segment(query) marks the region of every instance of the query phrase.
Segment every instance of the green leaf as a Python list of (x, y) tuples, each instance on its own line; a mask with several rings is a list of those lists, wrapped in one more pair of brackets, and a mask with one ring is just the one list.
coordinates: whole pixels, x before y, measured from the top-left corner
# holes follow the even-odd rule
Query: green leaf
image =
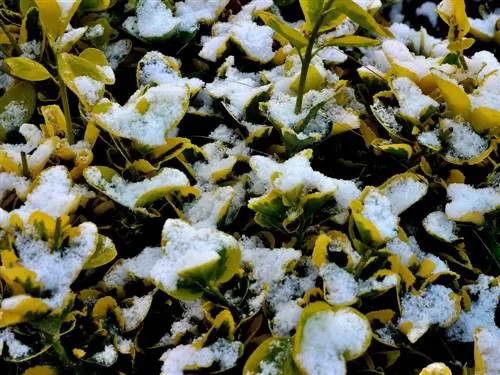
[(12, 57), (4, 60), (5, 65), (8, 67), (10, 73), (15, 76), (28, 81), (42, 81), (51, 78), (51, 75), (44, 66), (37, 62), (33, 60), (23, 57)]
[(257, 13), (257, 14), (267, 26), (271, 27), (275, 32), (284, 37), (292, 44), (295, 48), (300, 49), (306, 46), (308, 42), (306, 38), (301, 34), (301, 32), (289, 26), (280, 19), (274, 15), (268, 12), (262, 11)]
[(378, 23), (373, 16), (351, 0), (336, 0), (333, 5), (333, 7), (344, 14), (348, 17), (353, 21), (369, 31), (386, 37), (393, 37), (392, 33), (387, 29)]
[(293, 346), (291, 337), (271, 337), (262, 343), (251, 355), (246, 362), (243, 372), (244, 374), (253, 375), (262, 374), (264, 368), (271, 367), (276, 370), (275, 375), (289, 375), (297, 373), (293, 365), (292, 350)]
[(0, 140), (2, 140), (5, 132), (6, 133), (12, 130), (16, 130), (24, 123), (28, 122), (31, 118), (35, 110), (36, 104), (36, 92), (32, 84), (28, 82), (19, 82), (19, 83), (7, 90), (4, 95), (0, 99), (0, 115), (7, 111), (12, 103), (22, 105), (24, 110), (24, 114), (22, 118), (16, 118), (15, 121), (10, 121), (7, 123), (0, 122)]

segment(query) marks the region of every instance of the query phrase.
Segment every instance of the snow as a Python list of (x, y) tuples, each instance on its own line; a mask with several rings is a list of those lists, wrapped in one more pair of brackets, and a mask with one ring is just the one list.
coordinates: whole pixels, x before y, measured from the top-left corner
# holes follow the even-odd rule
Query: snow
[(398, 219), (397, 215), (393, 211), (391, 200), (376, 189), (370, 189), (365, 197), (363, 201), (363, 210), (361, 214), (364, 218), (368, 219), (376, 228), (379, 232), (382, 238), (387, 239), (393, 238), (397, 235)]
[(432, 131), (426, 131), (419, 134), (417, 138), (420, 143), (428, 147), (436, 149), (440, 149), (441, 147), (441, 140), (440, 140), (438, 131), (434, 130)]
[(258, 25), (256, 23), (244, 20), (244, 21), (233, 24), (231, 37), (234, 42), (239, 45), (242, 50), (248, 55), (255, 58), (257, 61), (265, 63), (271, 60), (274, 55), (271, 42), (275, 33), (270, 27)]
[(131, 279), (128, 273), (126, 268), (124, 266), (122, 261), (118, 261), (113, 265), (103, 277), (103, 282), (107, 289), (117, 288), (123, 288)]
[(137, 328), (140, 323), (144, 320), (149, 311), (153, 298), (153, 294), (148, 294), (141, 297), (133, 296), (130, 301), (130, 306), (126, 308), (121, 308), (121, 312), (124, 319), (125, 327), (125, 331), (129, 331)]
[(89, 77), (85, 76), (77, 76), (72, 82), (75, 86), (79, 94), (83, 96), (90, 105), (95, 105), (100, 98), (104, 89), (104, 83), (93, 79)]
[(488, 149), (488, 141), (482, 138), (479, 134), (475, 133), (471, 126), (464, 122), (447, 119), (443, 119), (442, 122), (444, 129), (450, 131), (450, 135), (447, 141), (448, 149), (446, 155), (449, 158), (453, 160), (466, 160), (473, 159)]
[[(250, 165), (253, 171), (251, 178), (251, 186), (253, 191), (258, 194), (263, 194), (272, 190), (273, 184), (277, 188), (284, 192), (290, 191), (300, 185), (306, 191), (316, 190), (320, 192), (332, 192), (339, 205), (343, 208), (347, 208), (352, 200), (357, 199), (361, 192), (353, 181), (337, 179), (328, 177), (312, 169), (307, 154), (307, 150), (295, 155), (281, 164), (271, 158), (258, 155), (250, 157)], [(272, 177), (276, 173), (280, 174), (271, 182)]]
[(500, 9), (498, 9), (494, 12), (489, 13), (487, 17), (483, 19), (479, 19), (469, 18), (470, 27), (475, 30), (483, 34), (491, 40), (495, 35), (496, 30), (497, 30), (496, 26), (497, 22), (500, 18)]
[(15, 244), (20, 264), (25, 267), (36, 273), (36, 280), (42, 284), (44, 290), (50, 292), (51, 296), (43, 299), (53, 309), (62, 306), (67, 295), (70, 291), (70, 286), (73, 281), (78, 275), (87, 260), (95, 251), (98, 237), (97, 227), (92, 222), (85, 222), (78, 226), (79, 233), (71, 240), (69, 245), (59, 250), (52, 251), (48, 246), (48, 242), (33, 238), (26, 233), (17, 233)]
[(213, 62), (216, 62), (219, 57), (223, 54), (227, 47), (227, 43), (231, 35), (221, 35), (223, 36), (210, 37), (206, 36), (202, 36), (201, 41), (203, 46), (199, 53), (199, 56), (206, 60)]
[(423, 94), (421, 89), (412, 81), (408, 78), (404, 77), (400, 77), (393, 80), (392, 83), (393, 90), (397, 98), (400, 105), (400, 110), (402, 114), (406, 115), (418, 120), (430, 107), (438, 107), (439, 105), (436, 101), (428, 96)]
[(361, 295), (370, 293), (375, 292), (382, 292), (394, 287), (395, 287), (399, 284), (400, 280), (399, 275), (390, 273), (390, 274), (373, 276), (366, 280), (358, 281), (359, 289), (359, 294)]
[(239, 160), (247, 160), (250, 150), (243, 141), (238, 141), (231, 147), (226, 146), (223, 142), (217, 141), (204, 145), (202, 148), (206, 155), (209, 163), (202, 161), (195, 163), (194, 168), (198, 181), (198, 186), (211, 183), (215, 181), (216, 174), (222, 171), (231, 170), (235, 163)]
[(25, 198), (28, 192), (29, 187), (31, 182), (27, 178), (20, 176), (18, 176), (13, 173), (4, 172), (0, 172), (0, 201), (2, 201), (10, 191), (15, 190), (17, 195), (22, 198)]
[(98, 167), (89, 167), (84, 170), (84, 175), (88, 183), (102, 191), (113, 200), (130, 209), (135, 209), (140, 198), (147, 193), (160, 189), (170, 190), (184, 186), (189, 186), (189, 180), (182, 171), (172, 168), (164, 168), (160, 170), (158, 174), (150, 178), (135, 182), (129, 182), (125, 180), (118, 174), (114, 175), (110, 181), (105, 180)]
[(22, 51), (22, 57), (28, 58), (33, 60), (37, 59), (40, 55), (41, 51), (41, 42), (40, 42), (36, 40), (31, 40), (31, 41), (23, 43), (19, 45)]
[(425, 217), (423, 221), (423, 225), (425, 229), (428, 233), (441, 239), (447, 242), (453, 242), (459, 239), (456, 233), (457, 230), (456, 225), (453, 221), (449, 220), (445, 213), (441, 211), (434, 211)]
[[(294, 261), (298, 261), (302, 255), (300, 251), (290, 248), (265, 248), (261, 242), (256, 238), (249, 238), (243, 237), (240, 243), (242, 252), (242, 260), (252, 265), (253, 271), (253, 277), (257, 282), (259, 288), (258, 293), (266, 286), (274, 288), (276, 282), (282, 279), (285, 275), (287, 265)], [(256, 288), (253, 284), (250, 288)]]
[(94, 195), (81, 186), (74, 185), (66, 168), (62, 166), (55, 166), (46, 169), (39, 175), (37, 184), (29, 194), (23, 206), (12, 211), (20, 216), (22, 220), (26, 223), (30, 215), (35, 211), (39, 210), (55, 218), (70, 213), (76, 209), (81, 199), (85, 197), (93, 197)]
[(286, 302), (279, 306), (274, 317), (272, 321), (273, 327), (273, 331), (279, 336), (286, 336), (295, 329), (298, 322), (303, 309), (302, 307), (298, 305), (296, 301), (290, 301)]
[(151, 278), (159, 285), (169, 291), (176, 291), (179, 279), (181, 278), (180, 274), (194, 268), (211, 265), (221, 260), (221, 252), (228, 249), (238, 248), (238, 243), (232, 236), (216, 230), (208, 228), (203, 228), (199, 229), (192, 227), (187, 223), (179, 219), (167, 219), (164, 225), (162, 233), (163, 242), (165, 243), (163, 256), (154, 264), (150, 271)]
[(308, 374), (323, 375), (338, 374), (344, 374), (346, 370), (344, 355), (348, 353), (360, 354), (365, 350), (364, 346), (371, 336), (371, 330), (368, 321), (348, 309), (342, 309), (334, 312), (330, 311), (324, 311), (318, 312), (310, 316), (306, 321), (304, 325), (300, 345), (296, 356), (301, 368), (305, 370)]
[[(429, 64), (438, 67), (440, 62), (432, 57), (442, 57), (448, 53), (448, 41), (433, 37), (434, 36), (429, 35), (426, 29), (422, 28), (418, 31), (402, 23), (394, 23), (389, 27), (396, 39), (417, 54), (424, 55), (424, 56), (415, 56), (415, 57), (408, 53), (408, 50), (404, 48), (400, 51), (394, 51), (392, 52), (387, 49), (384, 49), (389, 56), (401, 57), (404, 62), (409, 63), (412, 59), (417, 69), (422, 64)], [(431, 58), (427, 58), (423, 57), (427, 56)]]
[[(95, 119), (103, 126), (111, 132), (120, 136), (135, 140), (145, 145), (154, 146), (164, 145), (165, 141), (165, 134), (175, 128), (182, 118), (187, 110), (189, 98), (189, 91), (187, 87), (176, 85), (167, 84), (149, 88), (144, 94), (142, 89), (138, 90), (123, 107), (116, 102), (102, 101), (99, 103), (111, 103), (104, 113), (94, 112)], [(137, 107), (139, 103), (147, 103), (146, 110), (142, 113)]]
[(163, 252), (162, 247), (145, 247), (143, 251), (133, 258), (127, 259), (124, 261), (123, 266), (124, 268), (136, 277), (142, 279), (146, 279), (150, 278), (150, 274), (151, 270), (156, 263), (162, 258)]
[(123, 24), (124, 29), (133, 34), (137, 34), (141, 37), (146, 38), (161, 38), (173, 32), (178, 27), (179, 21), (178, 19), (174, 18), (172, 12), (162, 0), (140, 0), (137, 5), (136, 10), (136, 17), (128, 17)]
[(401, 264), (408, 267), (416, 263), (417, 264), (422, 262), (425, 260), (431, 261), (435, 266), (430, 275), (435, 275), (442, 272), (450, 271), (445, 262), (435, 255), (427, 253), (421, 250), (416, 240), (413, 236), (410, 236), (406, 242), (397, 237), (386, 243), (386, 249), (392, 253), (399, 256)]
[(117, 335), (117, 339), (116, 346), (117, 350), (122, 354), (129, 354), (131, 353), (133, 348), (134, 348), (134, 344), (132, 340), (130, 339), (126, 339), (122, 337)]
[(416, 9), (416, 15), (418, 16), (422, 16), (426, 17), (429, 21), (432, 27), (436, 27), (437, 25), (438, 18), (438, 14), (436, 11), (436, 4), (432, 2), (428, 1), (427, 1), (423, 3)]
[(220, 77), (215, 79), (213, 82), (206, 85), (206, 90), (209, 95), (216, 99), (223, 99), (228, 101), (228, 106), (232, 114), (237, 118), (241, 119), (245, 113), (248, 106), (255, 97), (268, 91), (271, 85), (260, 85), (260, 80), (256, 73), (241, 73), (238, 69), (234, 67), (234, 56), (229, 56), (226, 60), (224, 65), (225, 69), (224, 74), (224, 78)]
[(59, 51), (68, 50), (70, 46), (80, 39), (86, 32), (88, 28), (85, 26), (86, 27), (81, 27), (73, 29), (69, 29), (71, 30), (65, 32), (62, 36), (57, 38), (56, 41), (56, 45)]
[(290, 274), (275, 284), (275, 286), (269, 289), (267, 298), (269, 306), (269, 310), (274, 313), (273, 330), (277, 334), (283, 336), (288, 336), (296, 326), (302, 309), (298, 304), (301, 299), (306, 292), (315, 286), (318, 274), (317, 269), (313, 267), (311, 262), (305, 263), (304, 274), (300, 276), (294, 274)]
[(182, 78), (178, 69), (179, 69), (180, 62), (176, 59), (169, 56), (166, 56), (156, 51), (148, 51), (139, 62), (138, 77), (140, 86), (145, 86), (152, 83), (159, 84), (172, 84), (182, 86), (187, 85), (192, 93), (198, 92), (204, 84), (200, 79), (194, 78)]
[(99, 352), (92, 356), (92, 359), (98, 363), (104, 366), (108, 367), (115, 363), (117, 361), (118, 357), (118, 353), (113, 345), (109, 344), (110, 345), (106, 345), (103, 351)]
[(121, 62), (126, 58), (130, 51), (132, 47), (132, 42), (127, 39), (122, 39), (107, 45), (103, 47), (103, 51), (108, 61), (110, 66), (115, 70)]
[(332, 239), (328, 246), (328, 252), (343, 252), (347, 254), (350, 258), (352, 262), (352, 267), (356, 267), (361, 259), (361, 255), (353, 248), (351, 243), (348, 238), (338, 237)]
[(447, 335), (450, 340), (462, 342), (472, 342), (474, 339), (474, 332), (479, 328), (490, 330), (498, 329), (496, 325), (495, 318), (496, 310), (499, 302), (500, 294), (500, 286), (494, 284), (494, 278), (490, 276), (480, 275), (474, 284), (467, 285), (463, 287), (468, 293), (472, 300), (472, 304), (470, 310), (462, 310), (457, 320), (452, 326), (447, 329)]
[(90, 39), (99, 37), (103, 35), (105, 30), (104, 29), (103, 25), (99, 23), (89, 27), (86, 32), (84, 37)]
[[(396, 24), (398, 28), (402, 29), (406, 32), (400, 37), (396, 32), (396, 37), (401, 38), (404, 42), (394, 39), (387, 39), (382, 42), (380, 47), (368, 49), (365, 55), (362, 59), (363, 65), (372, 65), (376, 68), (384, 73), (388, 72), (391, 66), (389, 63), (388, 58), (392, 59), (395, 63), (415, 73), (419, 79), (431, 73), (430, 68), (438, 67), (441, 59), (436, 57), (415, 56), (408, 48), (405, 43), (413, 45), (420, 46), (420, 43), (413, 44), (415, 36), (420, 41), (420, 33), (415, 31), (416, 35), (405, 25)], [(441, 56), (444, 45), (441, 43), (436, 43), (431, 39), (425, 47), (431, 49), (429, 52), (433, 55)], [(396, 25), (391, 25), (391, 30), (393, 33)], [(409, 36), (405, 33), (408, 31), (412, 33)]]
[(58, 4), (61, 11), (61, 16), (62, 18), (66, 18), (69, 14), (69, 13), (72, 8), (78, 1), (79, 0), (56, 0), (57, 4)]
[(403, 174), (392, 177), (389, 183), (381, 189), (382, 194), (389, 199), (391, 203), (392, 211), (395, 215), (399, 215), (426, 195), (428, 188), (427, 184), (413, 175), (407, 175)]
[(471, 101), (472, 109), (480, 108), (484, 107), (500, 111), (500, 70), (497, 71), (487, 76), (477, 89), (471, 94), (469, 94), (469, 98)]
[(14, 359), (18, 359), (27, 356), (33, 350), (21, 342), (16, 338), (14, 334), (10, 328), (7, 328), (0, 331), (0, 354), (5, 344), (7, 347), (9, 356)]
[(441, 285), (435, 285), (433, 284), (419, 294), (414, 294), (407, 292), (403, 297), (401, 302), (402, 306), (402, 314), (399, 323), (399, 327), (406, 323), (411, 323), (412, 325), (407, 334), (409, 340), (413, 343), (417, 341), (428, 329), (432, 325), (436, 324), (442, 327), (446, 326), (453, 322), (457, 315), (456, 306), (456, 300), (452, 296), (454, 292), (450, 289)]
[(196, 323), (204, 319), (204, 312), (202, 306), (201, 300), (195, 300), (193, 301), (185, 301), (181, 302), (183, 310), (182, 318), (172, 323), (170, 330), (160, 339), (158, 343), (162, 345), (171, 345), (176, 344), (179, 339), (187, 332), (196, 333), (197, 329)]
[(28, 110), (25, 105), (21, 102), (16, 101), (12, 100), (5, 106), (3, 110), (0, 114), (0, 126), (4, 129), (6, 133), (20, 128), (24, 121), (25, 116), (28, 114)]
[(376, 99), (371, 107), (373, 113), (382, 124), (385, 127), (391, 132), (395, 134), (399, 134), (402, 130), (402, 126), (398, 122), (396, 115), (396, 111), (394, 107), (389, 106), (385, 106), (380, 99)]
[(338, 104), (335, 98), (336, 90), (328, 88), (320, 91), (314, 90), (309, 90), (304, 96), (302, 110), (299, 114), (295, 114), (296, 97), (279, 91), (274, 90), (270, 99), (266, 104), (266, 113), (273, 122), (287, 128), (293, 129), (301, 120), (305, 119), (311, 109), (315, 106), (325, 102), (318, 111), (301, 132), (305, 136), (318, 136), (322, 138), (328, 136), (332, 130), (332, 126), (337, 124), (345, 127), (349, 129), (356, 129), (360, 127), (359, 118), (353, 111)]
[(477, 213), (484, 214), (496, 210), (500, 205), (500, 193), (491, 187), (479, 188), (475, 188), (467, 184), (455, 183), (449, 185), (447, 189), (448, 198), (450, 199), (450, 202), (446, 204), (445, 211), (446, 215), (452, 220), (459, 221), (467, 214)]
[(274, 32), (271, 28), (265, 25), (257, 25), (253, 20), (255, 11), (267, 9), (273, 5), (272, 0), (253, 0), (243, 6), (237, 14), (230, 16), (228, 22), (216, 22), (212, 28), (212, 36), (203, 38), (202, 40), (203, 46), (199, 56), (214, 62), (220, 56), (220, 52), (225, 49), (225, 45), (229, 39), (239, 46), (242, 51), (251, 59), (261, 63), (266, 63), (272, 60), (274, 53), (272, 48)]
[(397, 345), (395, 337), (398, 333), (399, 332), (395, 326), (391, 323), (388, 324), (382, 328), (377, 329), (374, 333), (375, 334), (385, 343), (395, 346)]
[(179, 345), (172, 349), (167, 350), (160, 358), (163, 363), (161, 375), (184, 375), (184, 369), (209, 368), (215, 361), (219, 364), (222, 370), (231, 368), (236, 364), (239, 354), (241, 343), (237, 341), (231, 342), (221, 337), (211, 345), (198, 349), (191, 344), (185, 345)]
[(351, 305), (357, 301), (358, 289), (358, 283), (352, 274), (333, 263), (331, 263), (321, 267), (318, 274), (322, 277), (325, 289), (325, 300), (332, 305)]
[(481, 355), (484, 365), (484, 375), (494, 375), (500, 373), (500, 361), (498, 361), (500, 354), (500, 329), (496, 327), (489, 329), (479, 329), (475, 334), (477, 348)]
[(215, 22), (222, 11), (229, 2), (229, 0), (186, 0), (181, 2), (176, 2), (176, 17), (180, 18), (179, 29), (182, 31), (191, 32), (195, 31), (199, 23), (207, 23), (209, 24)]
[(234, 188), (230, 186), (225, 186), (223, 187), (215, 187), (214, 190), (202, 192), (200, 197), (194, 202), (185, 204), (183, 210), (185, 215), (194, 226), (199, 227), (216, 227), (219, 219), (220, 213), (227, 209), (233, 198), (235, 193)]

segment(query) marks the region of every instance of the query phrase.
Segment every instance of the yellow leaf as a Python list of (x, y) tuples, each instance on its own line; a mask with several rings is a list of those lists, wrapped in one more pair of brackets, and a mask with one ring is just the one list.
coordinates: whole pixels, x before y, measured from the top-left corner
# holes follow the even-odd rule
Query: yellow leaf
[(77, 10), (80, 4), (81, 0), (65, 0), (60, 2), (65, 4), (64, 9), (62, 9), (58, 0), (34, 0), (35, 3), (40, 12), (40, 19), (42, 26), (46, 32), (47, 36), (49, 37), (49, 41), (53, 47), (56, 38), (62, 35), (74, 14)]
[(18, 296), (6, 298), (2, 301), (2, 308), (0, 308), (0, 328), (28, 321), (31, 319), (35, 319), (49, 312), (50, 308), (42, 299), (24, 295), (18, 295)]
[(90, 144), (90, 147), (93, 147), (98, 138), (100, 132), (98, 128), (93, 121), (88, 121), (90, 122), (87, 122), (84, 138), (85, 141)]
[(411, 146), (405, 143), (393, 143), (395, 144), (390, 143), (388, 144), (383, 140), (378, 139), (373, 142), (372, 145), (377, 148), (386, 152), (396, 157), (409, 160), (412, 156), (413, 150)]
[(420, 168), (425, 175), (429, 177), (433, 175), (432, 169), (430, 165), (424, 156), (422, 156), (419, 164)]
[(138, 171), (144, 173), (148, 173), (156, 171), (157, 169), (146, 160), (144, 159), (140, 159), (135, 161), (132, 163), (133, 168)]
[(487, 132), (493, 135), (498, 135), (500, 128), (500, 111), (496, 110), (492, 108), (482, 107), (478, 107), (473, 110), (470, 119), (472, 126), (477, 132), (482, 133)]
[[(321, 75), (316, 67), (311, 64), (308, 68), (304, 89), (304, 92), (308, 92), (310, 90), (316, 90), (320, 89), (323, 85), (325, 80)], [(294, 92), (298, 92), (300, 81), (300, 74), (293, 82), (290, 87)]]
[(86, 269), (91, 269), (99, 267), (109, 263), (116, 258), (117, 254), (116, 248), (112, 240), (105, 236), (99, 235), (97, 246), (95, 251), (87, 260), (83, 268)]
[(420, 375), (453, 375), (450, 369), (443, 363), (432, 363), (424, 368), (419, 374)]
[(355, 35), (348, 35), (346, 36), (336, 37), (327, 39), (321, 43), (321, 47), (337, 46), (346, 47), (364, 47), (375, 46), (381, 43), (376, 39)]
[(48, 79), (52, 77), (45, 67), (39, 63), (33, 60), (23, 57), (12, 57), (4, 60), (4, 64), (8, 67), (8, 71), (13, 75), (27, 81), (42, 81)]
[(257, 375), (263, 373), (264, 361), (266, 366), (271, 367), (277, 371), (273, 371), (273, 375), (293, 375), (295, 372), (293, 368), (292, 351), (292, 338), (288, 337), (271, 337), (259, 345), (252, 353), (248, 359), (243, 370), (243, 374), (248, 375)]
[(316, 239), (314, 248), (312, 256), (312, 262), (315, 267), (320, 268), (324, 264), (328, 262), (328, 246), (331, 241), (330, 237), (325, 234), (320, 234)]
[(461, 183), (465, 183), (465, 176), (460, 170), (456, 169), (452, 169), (451, 171), (450, 169), (449, 175), (446, 181), (448, 183), (446, 184)]
[[(314, 365), (320, 361), (336, 361), (331, 365), (337, 368), (341, 368), (345, 366), (344, 361), (349, 361), (357, 358), (362, 355), (371, 344), (372, 333), (368, 319), (358, 311), (349, 307), (333, 308), (325, 302), (313, 302), (305, 307), (301, 313), (294, 338), (294, 342), (293, 355), (295, 362), (303, 374), (310, 375), (316, 374), (313, 370)], [(361, 341), (347, 347), (341, 345), (336, 355), (329, 355), (325, 358), (325, 351), (329, 349), (329, 354), (337, 347), (336, 340), (343, 339), (334, 336), (326, 337), (326, 332), (328, 332), (337, 324), (341, 324), (342, 319), (347, 319), (350, 323), (349, 327), (344, 331), (344, 335), (349, 335), (351, 329), (356, 330), (356, 337)], [(303, 345), (313, 345), (321, 351), (315, 354), (315, 358), (308, 357), (305, 362), (303, 356), (304, 354), (312, 355), (311, 348), (307, 348), (303, 353)], [(332, 342), (321, 342), (321, 345), (313, 344), (313, 333), (318, 334), (323, 331), (325, 332), (320, 339)]]
[(50, 105), (46, 106), (43, 106), (40, 108), (46, 124), (50, 126), (50, 128), (54, 130), (54, 134), (50, 134), (50, 136), (59, 135), (65, 135), (67, 126), (66, 127), (66, 122), (65, 117), (62, 111), (58, 105)]
[(106, 296), (99, 299), (95, 304), (92, 311), (92, 318), (99, 327), (101, 327), (104, 321), (108, 319), (108, 314), (113, 314), (118, 324), (120, 329), (124, 329), (125, 323), (120, 309), (116, 301), (112, 296)]
[(437, 85), (448, 105), (448, 107), (451, 112), (453, 116), (461, 116), (465, 121), (469, 118), (471, 110), (471, 103), (469, 98), (465, 92), (462, 87), (450, 81), (439, 76), (440, 75), (433, 74), (433, 76)]
[(19, 6), (21, 13), (23, 16), (26, 15), (26, 14), (30, 8), (35, 6), (34, 0), (20, 0), (19, 2)]
[(385, 27), (379, 24), (372, 15), (365, 10), (360, 6), (351, 0), (337, 0), (333, 2), (333, 8), (339, 11), (344, 14), (360, 26), (369, 31), (380, 35), (389, 38), (393, 37), (393, 34)]
[(465, 36), (470, 30), (470, 25), (468, 17), (466, 13), (465, 5), (464, 0), (448, 0), (442, 3), (437, 7), (437, 11), (439, 15), (450, 27), (448, 35), (448, 39), (452, 41), (459, 40)]
[(30, 368), (25, 371), (24, 371), (23, 375), (57, 375), (58, 373), (57, 369), (55, 367), (49, 366), (36, 366)]
[(284, 37), (296, 48), (300, 50), (302, 48), (306, 46), (308, 42), (301, 32), (289, 26), (283, 21), (274, 15), (268, 12), (261, 11), (256, 14), (258, 15), (267, 26), (271, 27), (275, 32)]
[(384, 309), (386, 310), (379, 310), (370, 312), (366, 314), (366, 318), (371, 322), (375, 320), (377, 320), (384, 324), (388, 324), (393, 318), (395, 316), (395, 312), (394, 311), (389, 309)]
[[(78, 56), (96, 65), (100, 71), (103, 82), (107, 84), (112, 84), (115, 82), (114, 75), (115, 74), (111, 74), (112, 70), (104, 53), (100, 50), (96, 48), (87, 48)], [(106, 74), (106, 71), (108, 71), (111, 73)]]

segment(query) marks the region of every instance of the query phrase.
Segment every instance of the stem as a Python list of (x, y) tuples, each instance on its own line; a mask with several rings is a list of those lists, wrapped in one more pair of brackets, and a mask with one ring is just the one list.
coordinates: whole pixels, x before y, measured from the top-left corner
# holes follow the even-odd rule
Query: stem
[[(309, 66), (311, 62), (313, 56), (312, 51), (317, 38), (321, 27), (330, 8), (334, 0), (330, 0), (324, 7), (322, 10), (322, 14), (316, 23), (311, 33), (305, 53), (303, 59), (301, 59), (302, 63), (299, 84), (297, 95), (297, 99), (295, 107), (295, 114), (299, 114), (302, 110), (302, 105), (306, 80)], [(300, 56), (300, 50), (299, 53)]]
[(233, 307), (227, 300), (223, 294), (218, 290), (218, 288), (212, 285), (209, 285), (203, 288), (205, 293), (213, 297), (215, 301), (222, 305), (226, 307)]
[(52, 343), (52, 347), (58, 356), (61, 361), (65, 363), (70, 363), (71, 361), (66, 352), (64, 348), (58, 340), (59, 339), (53, 339)]
[(56, 221), (56, 222), (53, 241), (54, 245), (54, 250), (59, 249), (61, 244), (59, 243), (61, 242), (60, 240), (62, 232), (61, 223), (61, 219), (59, 216)]
[(8, 54), (7, 50), (5, 48), (1, 43), (0, 45), (0, 52), (2, 52), (4, 56), (4, 58), (7, 58)]
[(0, 18), (0, 27), (5, 34), (16, 51), (18, 55), (22, 55), (23, 52), (17, 42), (13, 36), (6, 27), (2, 20)]
[(29, 178), (30, 178), (30, 171), (28, 165), (26, 152), (22, 151), (21, 152), (21, 156), (22, 172), (24, 177)]
[(66, 134), (69, 145), (74, 143), (73, 127), (72, 124), (69, 104), (67, 90), (66, 86), (59, 72), (59, 63), (57, 67), (58, 74), (58, 78), (61, 95), (62, 104), (63, 106), (63, 110), (66, 122)]

